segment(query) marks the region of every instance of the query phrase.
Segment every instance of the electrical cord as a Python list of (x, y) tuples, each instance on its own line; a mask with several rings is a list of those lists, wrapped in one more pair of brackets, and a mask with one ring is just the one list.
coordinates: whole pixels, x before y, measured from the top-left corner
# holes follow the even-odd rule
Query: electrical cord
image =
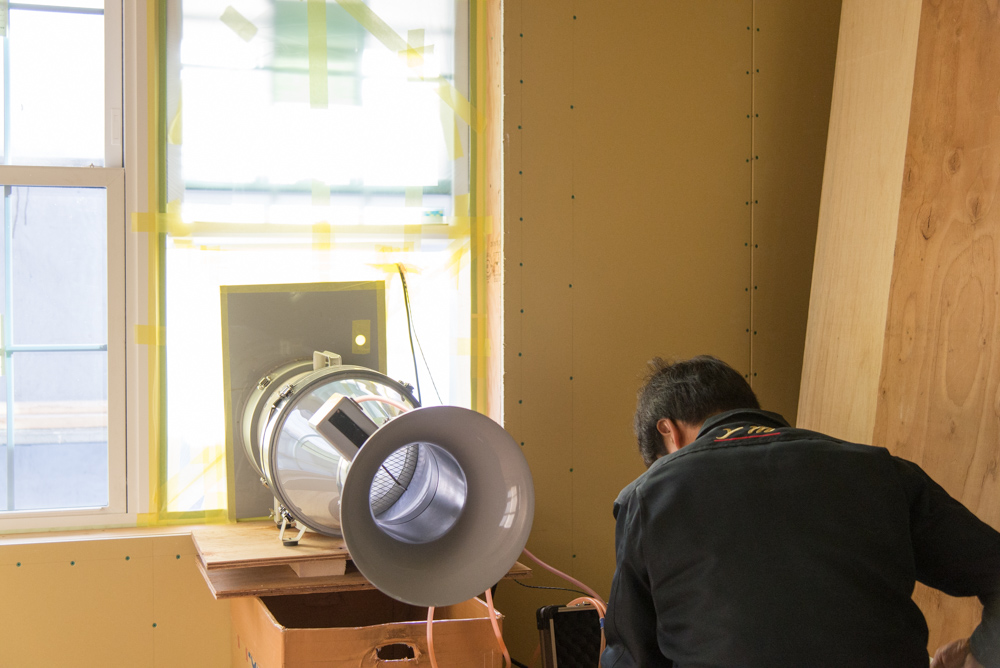
[(397, 269), (401, 280), (404, 298), (404, 303), (407, 317), (408, 333), (413, 361), (416, 388), (418, 401), (423, 405), (422, 395), (420, 385), (417, 359), (414, 345), (413, 326), (407, 285), (402, 263), (397, 263)]
[(523, 587), (528, 588), (546, 590), (553, 590), (564, 591), (585, 596), (586, 596), (586, 592), (574, 589), (559, 587), (532, 585), (525, 584), (516, 579), (512, 579), (513, 582)]
[[(443, 403), (429, 364), (427, 360), (415, 326), (411, 318), (411, 308), (408, 293), (408, 288), (405, 277), (405, 271), (402, 263), (397, 263), (397, 267), (402, 283), (404, 298), (404, 302), (407, 314), (408, 330), (410, 336), (411, 354), (413, 354), (415, 377), (417, 372), (417, 364), (416, 353), (413, 346), (414, 340), (416, 341), (416, 348), (419, 352), (422, 359), (432, 386), (439, 403)], [(418, 397), (422, 404), (422, 397), (420, 393), (419, 379), (416, 378)]]

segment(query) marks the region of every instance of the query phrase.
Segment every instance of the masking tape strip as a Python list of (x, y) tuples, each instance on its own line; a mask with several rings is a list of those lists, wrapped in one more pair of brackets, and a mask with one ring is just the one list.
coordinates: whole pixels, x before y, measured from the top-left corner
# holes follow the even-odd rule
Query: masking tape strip
[(322, 251), (330, 251), (332, 244), (332, 229), (329, 223), (324, 222), (312, 225), (312, 249)]
[(178, 106), (175, 114), (170, 124), (167, 134), (167, 140), (168, 144), (177, 145), (182, 145), (182, 139), (183, 130), (182, 119), (182, 109), (183, 105), (182, 94), (178, 94)]
[[(164, 467), (160, 444), (163, 403), (161, 399), (161, 364), (163, 360), (160, 347), (156, 345), (157, 340), (163, 341), (156, 326), (136, 325), (134, 336), (136, 343), (153, 341), (154, 345), (149, 347), (147, 357), (148, 384), (147, 389), (148, 495), (148, 514), (138, 517), (141, 524), (155, 524), (160, 519), (160, 474)], [(165, 149), (159, 144), (161, 115), (159, 104), (161, 22), (163, 18), (160, 4), (155, 0), (146, 0), (147, 45), (146, 56), (147, 75), (146, 79), (148, 116), (147, 121), (147, 194), (149, 211), (157, 211), (159, 207), (160, 183), (160, 158)], [(147, 232), (146, 256), (147, 276), (147, 322), (156, 323), (158, 319), (159, 294), (162, 283), (157, 214), (132, 213), (132, 230)]]
[[(410, 63), (410, 51), (421, 54), (426, 47), (421, 46), (417, 48), (409, 44), (361, 0), (336, 0), (338, 5), (346, 11), (366, 30), (391, 51), (399, 53), (406, 52)], [(467, 124), (481, 133), (485, 127), (485, 118), (477, 113), (467, 98), (450, 83), (442, 78), (439, 82), (437, 93), (448, 106)], [(423, 55), (419, 55), (421, 62)]]
[[(416, 186), (414, 187), (406, 187), (405, 190), (404, 202), (406, 207), (421, 207), (423, 203), (423, 186)], [(409, 228), (413, 226), (405, 226)]]
[(134, 334), (134, 342), (136, 345), (159, 346), (164, 346), (166, 343), (166, 336), (165, 327), (161, 326), (145, 325), (135, 325)]
[(181, 221), (180, 215), (173, 213), (154, 213), (132, 212), (131, 217), (131, 231), (136, 232), (163, 234), (168, 234), (172, 236), (188, 236), (188, 231)]
[(454, 197), (454, 215), (457, 217), (468, 217), (470, 212), (471, 204), (471, 195), (467, 193), (468, 194), (456, 195)]
[(422, 29), (409, 30), (407, 36), (407, 47), (405, 52), (408, 67), (413, 68), (420, 67), (423, 63), (425, 31)]
[(329, 105), (328, 82), (328, 57), (326, 0), (307, 0), (307, 22), (310, 107), (314, 109), (326, 109)]
[(167, 143), (173, 145), (181, 145), (183, 137), (183, 114), (182, 116), (183, 105), (182, 92), (178, 91), (178, 99), (177, 108), (173, 118), (170, 122), (166, 137)]
[(426, 239), (459, 239), (468, 237), (477, 218), (468, 216), (434, 217), (447, 223), (428, 223), (416, 225), (331, 225), (328, 221), (312, 224), (235, 223), (194, 222), (189, 224), (181, 222), (179, 217), (172, 214), (133, 214), (133, 231), (144, 232), (150, 228), (157, 232), (166, 233), (173, 237), (187, 240), (202, 237), (217, 239), (221, 238), (246, 236), (283, 239), (313, 236), (317, 224), (327, 225), (340, 238), (348, 239), (353, 237), (367, 239), (377, 244), (382, 240), (390, 241), (401, 237), (405, 234), (416, 234), (415, 230), (419, 230), (419, 237)]
[(231, 5), (228, 5), (220, 17), (220, 20), (243, 40), (249, 42), (254, 38), (258, 31), (258, 28)]
[(436, 91), (439, 97), (468, 125), (479, 133), (485, 129), (486, 121), (482, 114), (478, 113), (469, 100), (448, 81), (441, 79)]
[(399, 35), (384, 21), (379, 17), (361, 0), (337, 0), (337, 4), (350, 14), (360, 24), (379, 41), (383, 43), (389, 50), (396, 52), (405, 52), (408, 48), (406, 41)]
[(313, 206), (329, 207), (331, 203), (331, 196), (330, 189), (324, 182), (317, 180), (312, 180), (311, 187), (311, 198)]
[(178, 502), (184, 503), (183, 498), (194, 495), (194, 501), (204, 497), (206, 505), (219, 505), (215, 503), (209, 503), (209, 496), (216, 496), (221, 482), (223, 491), (226, 476), (225, 467), (225, 448), (220, 446), (211, 446), (204, 449), (187, 463), (183, 469), (168, 479), (166, 483), (168, 508)]
[(421, 246), (422, 226), (420, 225), (410, 225), (403, 228), (403, 239), (404, 247), (409, 246), (415, 251), (419, 251)]

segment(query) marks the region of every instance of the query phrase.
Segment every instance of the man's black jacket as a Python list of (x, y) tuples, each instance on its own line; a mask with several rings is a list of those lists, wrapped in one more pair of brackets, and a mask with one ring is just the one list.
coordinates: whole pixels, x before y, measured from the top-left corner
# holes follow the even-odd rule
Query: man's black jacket
[(789, 427), (778, 414), (742, 409), (708, 419), (695, 442), (655, 462), (645, 474), (623, 490), (615, 504), (617, 565), (605, 625), (608, 647), (601, 659), (603, 668), (824, 668), (927, 668), (927, 624), (911, 597), (916, 580), (955, 596), (978, 596), (985, 606), (982, 623), (972, 636), (973, 654), (988, 668), (1000, 668), (1000, 535), (953, 499), (916, 465), (890, 455), (885, 449), (843, 442), (821, 434)]

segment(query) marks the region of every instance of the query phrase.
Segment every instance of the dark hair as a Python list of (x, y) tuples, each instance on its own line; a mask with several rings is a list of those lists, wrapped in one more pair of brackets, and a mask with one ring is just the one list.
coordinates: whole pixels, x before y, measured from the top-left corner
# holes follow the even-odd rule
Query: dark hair
[(648, 373), (639, 391), (634, 426), (639, 451), (647, 468), (655, 461), (658, 455), (667, 454), (656, 424), (661, 419), (666, 418), (694, 425), (701, 424), (709, 417), (718, 413), (741, 408), (760, 409), (757, 397), (742, 375), (724, 362), (712, 356), (703, 355), (686, 360), (670, 362), (656, 357), (648, 363)]

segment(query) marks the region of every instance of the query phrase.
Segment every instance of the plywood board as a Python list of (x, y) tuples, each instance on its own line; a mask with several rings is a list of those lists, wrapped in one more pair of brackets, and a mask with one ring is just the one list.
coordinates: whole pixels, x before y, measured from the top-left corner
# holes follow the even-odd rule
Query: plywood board
[[(336, 576), (323, 576), (303, 579), (296, 575), (292, 569), (287, 566), (267, 566), (248, 569), (231, 569), (202, 572), (212, 594), (216, 599), (226, 599), (250, 596), (271, 596), (363, 590), (375, 588), (357, 570), (350, 562), (344, 575)], [(522, 579), (532, 576), (532, 570), (521, 563), (516, 563), (504, 578), (511, 579)]]
[(875, 400), (882, 357), (882, 349), (906, 141), (920, 12), (920, 0), (843, 0), (826, 155), (797, 420), (797, 425), (853, 441), (870, 442), (875, 422)]
[[(996, 398), (1000, 389), (1000, 272), (996, 271), (1000, 248), (1000, 210), (994, 204), (1000, 192), (1000, 109), (1000, 72), (996, 67), (1000, 46), (995, 7), (967, 0), (944, 3), (924, 2), (921, 17), (907, 149), (876, 413), (875, 442), (920, 465), (951, 494), (993, 527), (1000, 528), (1000, 487), (995, 466), (1000, 454), (1000, 427), (996, 419)], [(979, 619), (981, 607), (975, 600), (956, 600), (922, 587), (915, 593), (930, 626), (930, 649), (969, 634)]]
[[(296, 546), (284, 546), (278, 538), (280, 532), (273, 522), (261, 521), (234, 524), (208, 525), (193, 528), (192, 535), (200, 557), (207, 571), (238, 568), (250, 568), (308, 562), (343, 561), (350, 557), (343, 539), (307, 531)], [(286, 530), (286, 538), (294, 538), (298, 531)]]

